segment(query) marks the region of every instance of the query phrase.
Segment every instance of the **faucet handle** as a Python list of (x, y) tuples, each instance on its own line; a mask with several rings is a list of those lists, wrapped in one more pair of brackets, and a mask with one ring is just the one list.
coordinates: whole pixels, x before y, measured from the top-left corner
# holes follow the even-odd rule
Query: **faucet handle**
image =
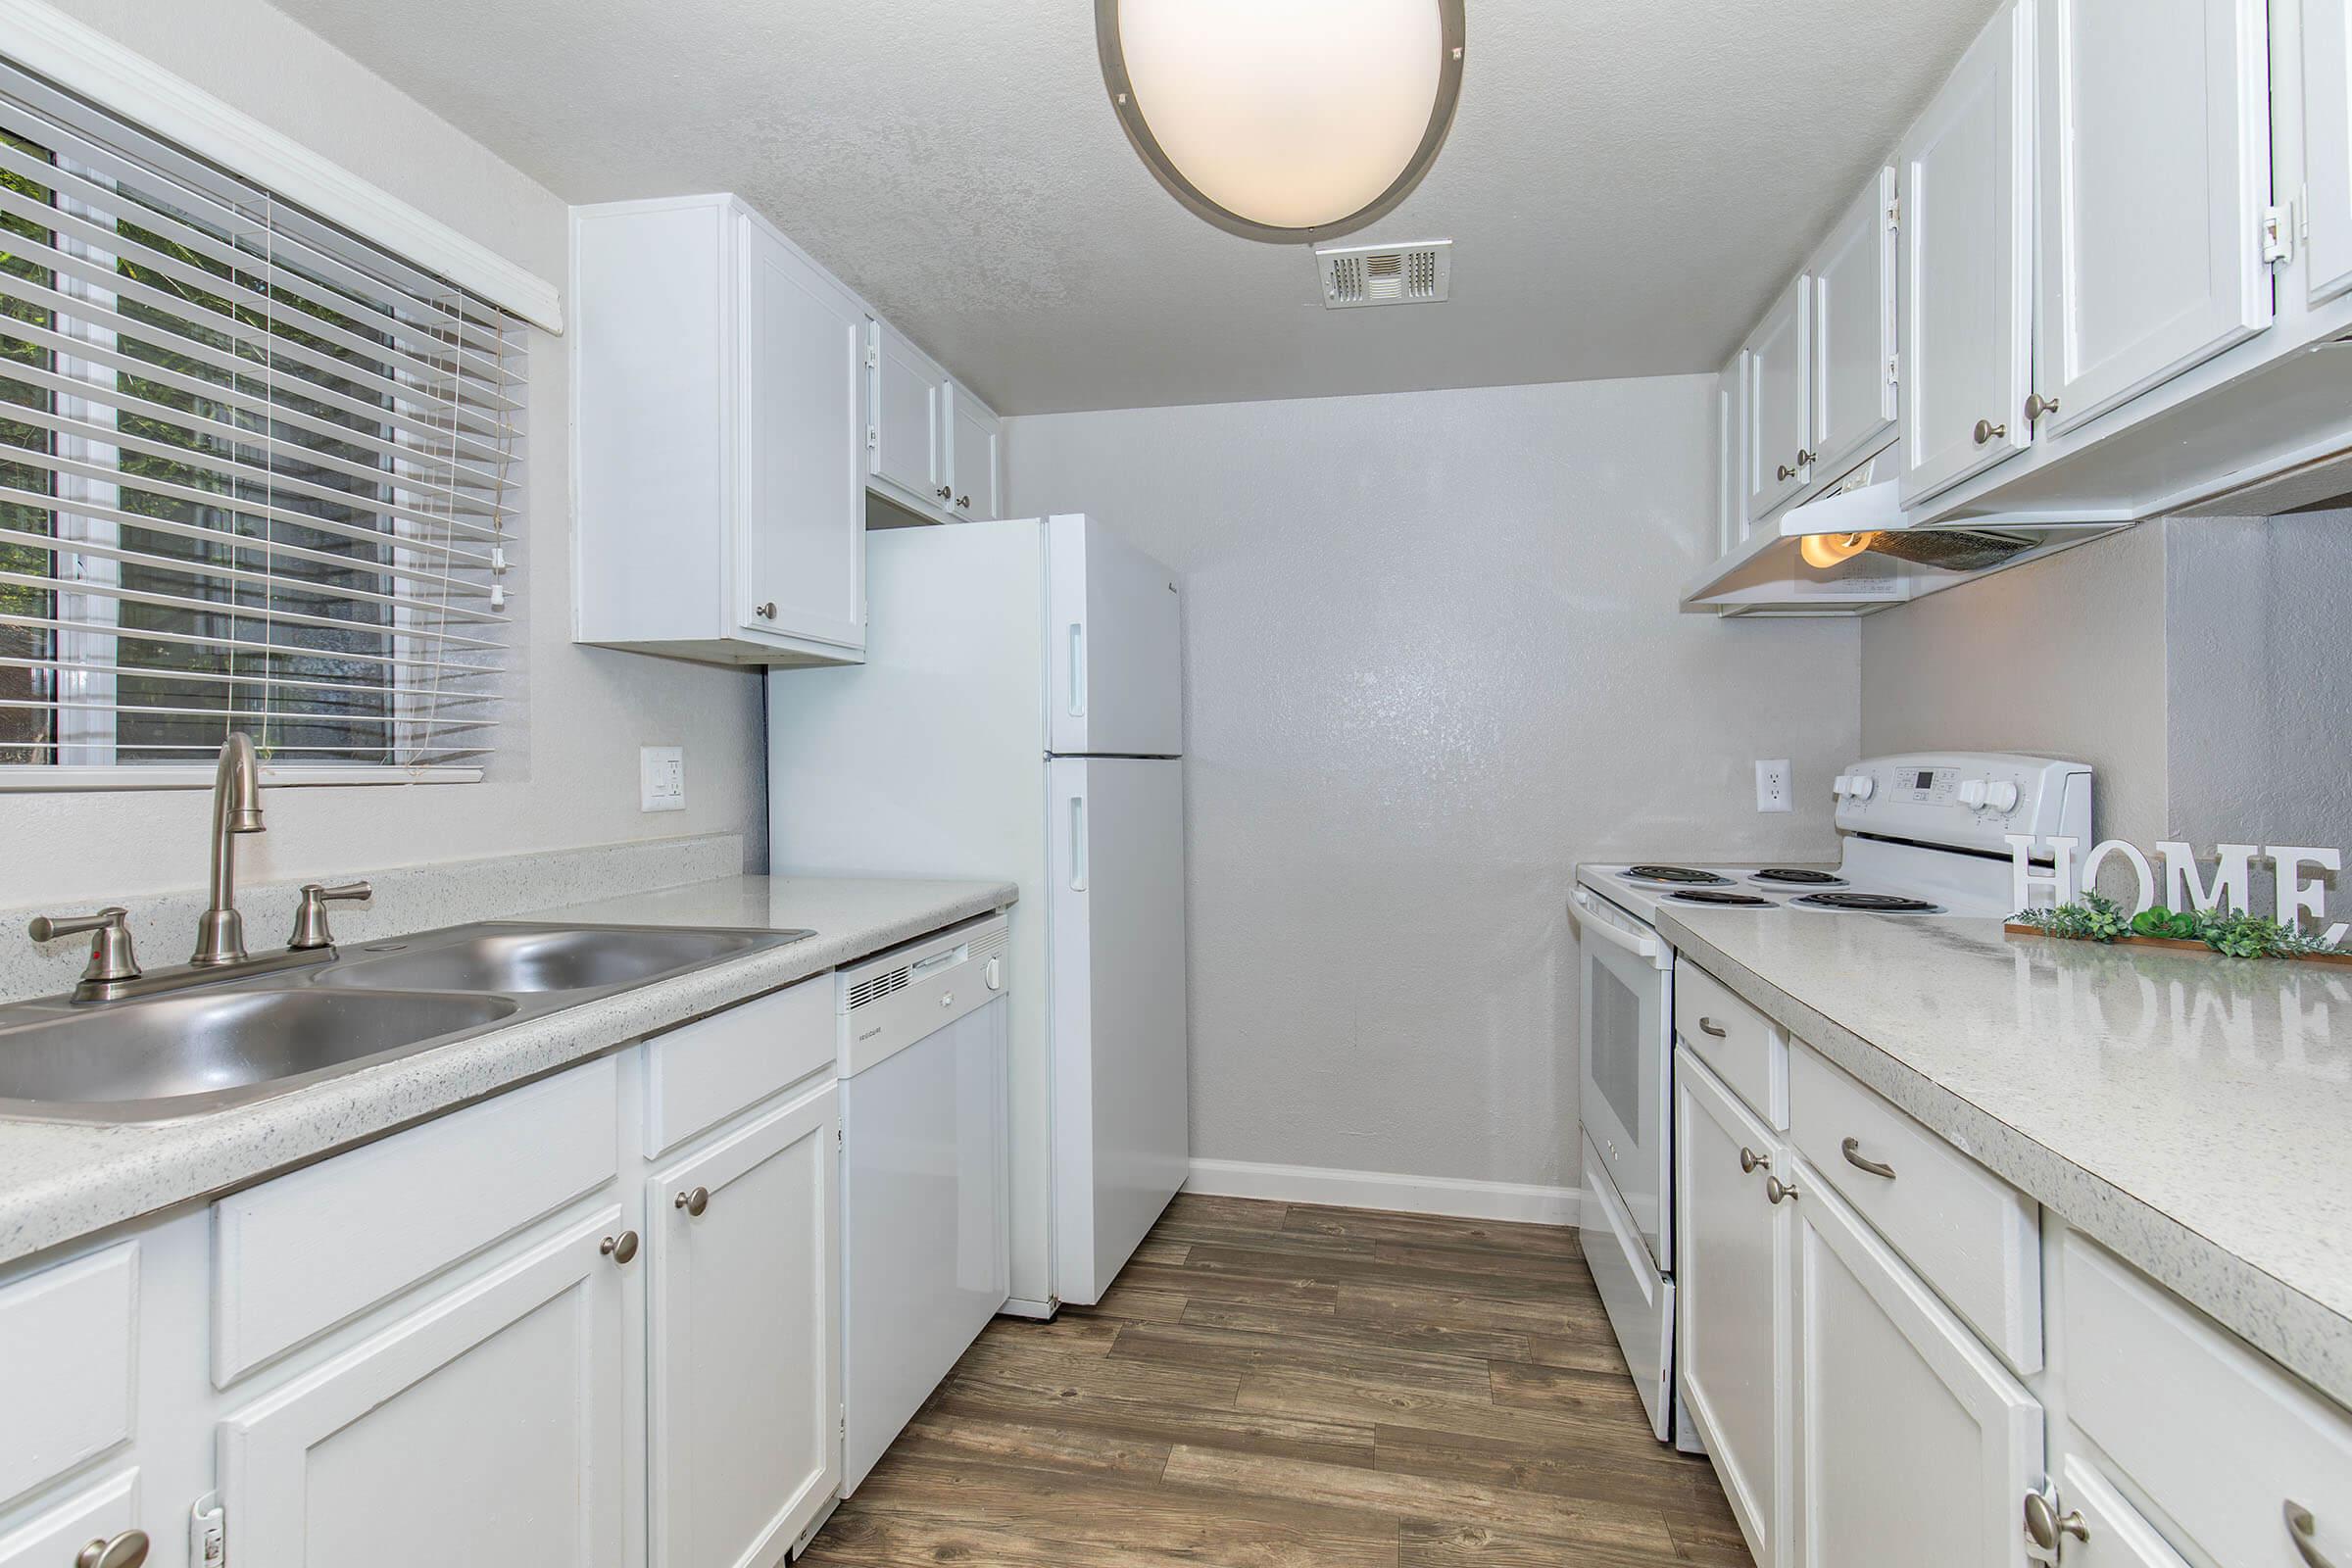
[(88, 916), (36, 916), (26, 926), (30, 939), (41, 942), (83, 933), (94, 933), (91, 956), (80, 979), (85, 983), (99, 984), (138, 979), (141, 974), (127, 923), (127, 908), (111, 906)]
[(347, 884), (330, 886), (314, 883), (303, 885), (293, 932), (288, 944), (290, 952), (314, 951), (334, 946), (327, 918), (326, 904), (331, 901), (362, 901), (372, 896), (369, 882), (362, 880)]

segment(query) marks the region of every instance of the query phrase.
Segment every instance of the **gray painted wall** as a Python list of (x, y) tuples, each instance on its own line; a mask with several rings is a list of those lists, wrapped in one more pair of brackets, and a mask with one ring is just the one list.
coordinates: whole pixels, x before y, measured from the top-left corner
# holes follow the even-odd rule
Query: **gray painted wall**
[[(688, 833), (742, 833), (751, 864), (765, 865), (761, 690), (758, 674), (575, 647), (568, 640), (567, 351), (563, 339), (534, 331), (531, 343), (526, 531), (517, 613), (524, 623), (523, 689), (504, 713), (503, 751), (482, 785), (299, 789), (275, 792), (266, 836), (241, 841), (242, 873), (257, 882), (317, 875), (330, 881), (387, 866)], [(63, 0), (62, 8), (543, 276), (562, 282), (566, 271), (567, 209), (554, 196), (259, 0), (211, 0), (203, 6), (157, 6), (141, 0)], [(207, 863), (202, 791), (0, 794), (0, 902), (77, 906), (201, 883)], [(688, 810), (650, 815), (638, 812), (637, 747), (677, 743), (687, 748)]]
[[(1828, 780), (1857, 748), (1857, 629), (1851, 621), (1726, 622), (1674, 608), (1712, 545), (1711, 474), (1690, 455), (1708, 448), (1712, 378), (1676, 378), (1033, 416), (1007, 422), (1014, 511), (1095, 513), (1185, 575), (1194, 1144), (1200, 1157), (1572, 1187), (1578, 975), (1566, 906), (1573, 862), (1648, 854), (1787, 857), (1832, 854)], [(1801, 812), (1754, 814), (1752, 760), (1791, 758)]]

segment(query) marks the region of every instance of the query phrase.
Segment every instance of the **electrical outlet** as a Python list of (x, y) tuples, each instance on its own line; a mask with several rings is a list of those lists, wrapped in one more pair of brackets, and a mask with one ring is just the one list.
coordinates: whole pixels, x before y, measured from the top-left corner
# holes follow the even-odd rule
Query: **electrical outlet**
[(641, 812), (681, 810), (685, 808), (685, 784), (682, 747), (646, 747), (640, 748)]
[(1792, 811), (1789, 760), (1758, 760), (1755, 763), (1756, 810), (1763, 813)]

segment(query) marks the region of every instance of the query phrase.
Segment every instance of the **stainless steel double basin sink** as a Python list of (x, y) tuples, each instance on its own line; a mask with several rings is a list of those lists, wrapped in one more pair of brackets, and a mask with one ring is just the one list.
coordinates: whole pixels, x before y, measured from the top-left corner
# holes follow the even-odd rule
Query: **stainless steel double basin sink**
[(374, 1064), (470, 1038), (492, 1029), (808, 937), (812, 932), (563, 925), (491, 922), (351, 947), (317, 966), (129, 1001), (78, 1004), (55, 998), (0, 1007), (0, 1116), (102, 1124), (158, 1122), (249, 1103)]

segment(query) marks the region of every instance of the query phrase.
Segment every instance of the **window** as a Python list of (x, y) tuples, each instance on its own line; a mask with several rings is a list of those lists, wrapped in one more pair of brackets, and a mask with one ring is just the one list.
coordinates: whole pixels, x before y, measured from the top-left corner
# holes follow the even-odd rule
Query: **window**
[(0, 64), (0, 774), (12, 786), (66, 783), (70, 770), (207, 767), (227, 730), (248, 731), (268, 765), (353, 777), (475, 777), (493, 746), (507, 669), (521, 432), (523, 325), (481, 300), (15, 68)]

